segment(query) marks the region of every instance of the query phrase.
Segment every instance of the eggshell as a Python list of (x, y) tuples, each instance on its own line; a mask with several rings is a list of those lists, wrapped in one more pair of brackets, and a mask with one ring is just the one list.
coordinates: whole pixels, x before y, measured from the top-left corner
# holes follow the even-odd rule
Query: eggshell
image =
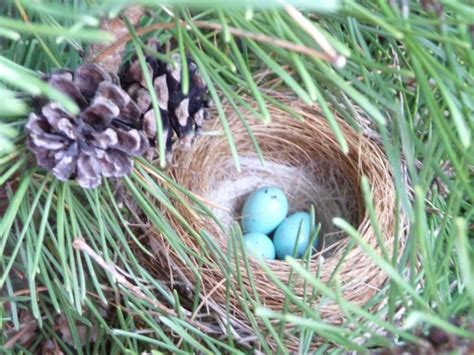
[(271, 260), (275, 259), (275, 250), (274, 245), (270, 238), (267, 235), (259, 233), (253, 232), (252, 233), (248, 233), (243, 236), (244, 240), (244, 245), (247, 252), (254, 255), (258, 255), (266, 259), (271, 259)]
[(268, 234), (275, 230), (276, 227), (281, 223), (288, 213), (288, 201), (283, 190), (281, 188), (272, 186), (266, 186), (258, 189), (251, 193), (244, 205), (242, 212), (242, 226), (244, 233), (253, 232)]
[[(311, 222), (311, 218), (309, 214), (305, 212), (296, 212), (288, 217), (279, 225), (274, 234), (273, 241), (275, 248), (277, 259), (283, 259), (288, 255), (292, 257), (296, 242), (297, 238), (298, 240), (295, 256), (297, 258), (301, 258), (308, 247), (310, 236)], [(300, 235), (298, 239), (298, 231), (300, 231)]]

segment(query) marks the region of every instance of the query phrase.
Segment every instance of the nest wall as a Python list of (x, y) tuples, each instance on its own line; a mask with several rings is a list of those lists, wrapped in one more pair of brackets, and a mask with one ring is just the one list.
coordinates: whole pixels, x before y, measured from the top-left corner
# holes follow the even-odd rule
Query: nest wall
[[(327, 283), (336, 269), (345, 299), (358, 304), (365, 304), (386, 282), (387, 275), (356, 245), (347, 252), (350, 239), (332, 224), (333, 217), (342, 217), (351, 223), (370, 246), (380, 253), (381, 249), (364, 207), (360, 190), (360, 177), (366, 176), (371, 185), (376, 218), (381, 230), (386, 250), (391, 254), (395, 246), (400, 252), (404, 245), (403, 225), (399, 236), (395, 236), (395, 191), (388, 161), (377, 144), (352, 128), (344, 120), (337, 118), (349, 146), (349, 154), (343, 154), (327, 122), (317, 106), (308, 106), (290, 96), (274, 93), (274, 98), (288, 105), (305, 120), (299, 120), (280, 108), (270, 107), (272, 122), (267, 126), (250, 116), (246, 117), (265, 159), (260, 161), (246, 129), (232, 109), (227, 107), (226, 112), (241, 161), (241, 172), (237, 171), (226, 138), (220, 134), (211, 134), (222, 130), (221, 125), (216, 119), (205, 128), (210, 134), (198, 139), (190, 150), (175, 152), (176, 164), (169, 169), (174, 180), (191, 191), (210, 208), (220, 223), (179, 203), (175, 206), (194, 230), (207, 232), (225, 255), (231, 244), (229, 228), (240, 219), (240, 210), (247, 195), (257, 187), (275, 185), (282, 187), (288, 196), (291, 211), (306, 210), (313, 204), (317, 223), (321, 223), (320, 250), (312, 256), (309, 267), (311, 272)], [(154, 261), (158, 268), (171, 271), (173, 278), (185, 277), (194, 284), (199, 283), (203, 298), (224, 309), (226, 305), (226, 283), (233, 282), (237, 294), (230, 297), (233, 318), (244, 325), (249, 323), (238, 299), (245, 299), (237, 280), (226, 280), (217, 260), (202, 250), (202, 241), (190, 234), (175, 217), (169, 215), (170, 221), (185, 244), (208, 260), (204, 263), (189, 255), (201, 271), (198, 279), (191, 271), (187, 264), (158, 233), (152, 233), (150, 240), (153, 245), (164, 245)], [(261, 302), (267, 307), (281, 311), (286, 296), (269, 278), (256, 261), (249, 257), (252, 275), (242, 274), (242, 282), (246, 292), (252, 294), (253, 282)], [(338, 324), (344, 319), (338, 304), (325, 299), (324, 305), (315, 299), (309, 301), (318, 310), (325, 321)], [(291, 267), (284, 260), (266, 261), (274, 273), (287, 285)], [(300, 298), (305, 293), (304, 282), (293, 275), (293, 289)], [(296, 347), (299, 340), (288, 336), (289, 348)], [(345, 252), (344, 262), (339, 263)]]

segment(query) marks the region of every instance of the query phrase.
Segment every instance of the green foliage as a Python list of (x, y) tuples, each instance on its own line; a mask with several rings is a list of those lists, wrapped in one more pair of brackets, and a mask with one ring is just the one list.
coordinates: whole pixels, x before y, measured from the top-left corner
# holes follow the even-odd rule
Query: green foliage
[[(282, 353), (287, 353), (279, 327), (291, 323), (305, 353), (315, 334), (323, 338), (322, 352), (334, 344), (345, 350), (363, 351), (370, 347), (386, 347), (397, 341), (417, 341), (410, 328), (434, 324), (447, 331), (472, 338), (472, 334), (448, 322), (451, 316), (472, 316), (474, 311), (473, 189), (474, 65), (472, 22), (473, 6), (467, 2), (441, 1), (443, 14), (424, 9), (418, 2), (409, 2), (409, 9), (393, 7), (387, 1), (292, 1), (307, 8), (306, 17), (329, 44), (332, 53), (274, 0), (263, 9), (253, 0), (228, 9), (227, 2), (199, 2), (200, 8), (172, 7), (174, 2), (140, 1), (149, 8), (127, 47), (126, 59), (134, 53), (156, 55), (145, 43), (150, 35), (164, 42), (174, 37), (182, 58), (187, 50), (200, 68), (216, 106), (223, 134), (228, 140), (237, 168), (240, 160), (222, 105), (232, 105), (245, 126), (247, 118), (240, 112), (248, 108), (264, 122), (272, 121), (266, 107), (280, 104), (267, 95), (269, 87), (292, 91), (303, 101), (320, 105), (343, 151), (348, 147), (334, 117), (335, 111), (360, 131), (357, 117), (367, 117), (367, 125), (378, 133), (391, 165), (397, 192), (398, 211), (407, 214), (411, 226), (407, 247), (402, 255), (378, 255), (345, 220), (337, 219), (333, 222), (353, 239), (349, 246), (359, 245), (391, 279), (367, 305), (359, 306), (341, 298), (337, 274), (328, 286), (293, 259), (288, 260), (295, 274), (308, 282), (308, 297), (321, 296), (321, 302), (333, 300), (344, 309), (348, 321), (335, 327), (322, 320), (319, 311), (296, 297), (290, 286), (279, 281), (264, 262), (262, 267), (287, 296), (288, 302), (282, 312), (268, 311), (255, 293), (237, 297), (236, 288), (242, 287), (241, 270), (236, 270), (228, 259), (244, 257), (237, 242), (231, 256), (223, 254), (204, 231), (193, 230), (174, 205), (186, 197), (195, 213), (211, 214), (204, 204), (177, 184), (161, 168), (137, 159), (135, 172), (120, 183), (109, 181), (96, 191), (83, 190), (73, 183), (60, 183), (33, 164), (34, 160), (26, 148), (23, 130), (33, 95), (45, 95), (73, 112), (78, 109), (68, 98), (40, 81), (40, 74), (59, 67), (76, 68), (90, 42), (108, 41), (110, 35), (98, 30), (99, 17), (117, 15), (127, 1), (40, 1), (15, 0), (0, 3), (0, 196), (4, 195), (9, 204), (0, 204), (0, 293), (0, 348), (9, 346), (6, 333), (24, 326), (24, 314), (31, 314), (38, 322), (37, 337), (29, 343), (29, 351), (39, 350), (45, 339), (55, 339), (64, 352), (141, 352), (152, 348), (179, 353), (195, 350), (206, 353), (247, 351), (238, 335), (226, 328), (227, 336), (220, 338), (212, 323), (188, 321), (202, 300), (197, 289), (194, 300), (176, 294), (164, 280), (156, 280), (144, 266), (136, 251), (152, 256), (138, 234), (136, 204), (145, 216), (141, 223), (160, 232), (199, 280), (201, 267), (190, 262), (190, 255), (211, 255), (226, 278), (228, 297), (236, 297), (252, 325), (260, 350), (269, 352), (268, 339), (273, 337)], [(190, 250), (171, 227), (164, 211), (180, 221), (184, 229), (203, 244), (200, 251)], [(72, 346), (54, 329), (59, 314), (63, 314), (70, 328)], [(98, 340), (81, 349), (78, 326), (96, 333)], [(372, 199), (367, 181), (363, 180), (361, 187), (369, 214)], [(241, 96), (250, 94), (258, 104), (258, 110), (249, 107)], [(400, 308), (407, 310), (406, 327), (398, 327)], [(256, 319), (264, 319), (267, 329), (258, 329)], [(406, 173), (415, 189), (405, 190)], [(300, 310), (298, 316), (287, 312), (289, 308)], [(26, 350), (17, 342), (13, 351)], [(382, 306), (373, 311), (372, 306), (384, 300)], [(344, 68), (337, 58), (347, 57)], [(91, 249), (81, 249), (79, 239)], [(404, 161), (408, 171), (400, 170)]]

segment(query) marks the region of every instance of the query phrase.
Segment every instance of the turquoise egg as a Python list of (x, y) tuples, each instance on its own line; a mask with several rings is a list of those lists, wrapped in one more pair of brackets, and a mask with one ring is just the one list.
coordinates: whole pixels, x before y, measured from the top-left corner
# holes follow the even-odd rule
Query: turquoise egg
[(275, 259), (275, 248), (273, 243), (270, 238), (266, 235), (261, 233), (251, 232), (253, 233), (248, 233), (243, 236), (244, 244), (247, 252), (251, 254), (260, 256), (266, 259), (271, 259), (271, 260)]
[[(287, 256), (293, 256), (293, 253), (297, 239), (298, 239), (295, 256), (297, 258), (301, 258), (306, 250), (308, 246), (310, 238), (311, 218), (309, 214), (305, 212), (297, 212), (287, 217), (280, 225), (279, 225), (274, 234), (273, 241), (275, 248), (277, 259), (283, 259)], [(299, 239), (298, 236), (298, 231), (300, 232)], [(316, 246), (316, 240), (314, 244)]]
[(281, 188), (268, 186), (260, 188), (251, 193), (244, 205), (242, 212), (242, 226), (244, 233), (253, 232), (268, 234), (275, 230), (276, 227), (281, 223), (288, 213), (288, 201), (283, 190)]

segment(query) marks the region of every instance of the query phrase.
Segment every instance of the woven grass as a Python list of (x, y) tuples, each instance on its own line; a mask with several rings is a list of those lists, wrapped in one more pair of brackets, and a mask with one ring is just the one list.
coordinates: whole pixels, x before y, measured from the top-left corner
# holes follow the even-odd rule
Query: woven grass
[[(349, 145), (349, 154), (343, 155), (325, 119), (317, 107), (310, 107), (284, 94), (275, 94), (275, 98), (289, 105), (305, 119), (301, 122), (277, 107), (270, 108), (272, 122), (268, 126), (247, 117), (265, 159), (262, 166), (247, 132), (231, 109), (227, 107), (227, 114), (241, 161), (241, 172), (237, 172), (226, 138), (220, 135), (207, 135), (197, 140), (190, 151), (178, 151), (174, 157), (180, 162), (171, 168), (171, 174), (177, 182), (190, 190), (208, 205), (222, 225), (220, 226), (207, 216), (199, 215), (177, 202), (176, 207), (195, 231), (206, 230), (225, 255), (232, 243), (228, 231), (232, 224), (239, 221), (241, 207), (247, 195), (258, 186), (277, 185), (286, 190), (291, 210), (307, 210), (313, 204), (317, 222), (321, 223), (320, 250), (311, 257), (310, 271), (327, 283), (336, 269), (346, 299), (358, 304), (365, 304), (386, 282), (388, 276), (356, 245), (348, 251), (350, 240), (333, 226), (332, 217), (343, 217), (355, 226), (366, 242), (380, 252), (380, 247), (364, 206), (360, 190), (360, 178), (365, 175), (371, 185), (377, 221), (383, 236), (385, 247), (391, 255), (395, 246), (401, 251), (404, 245), (403, 227), (395, 242), (395, 193), (388, 161), (376, 143), (357, 132), (341, 119), (337, 119)], [(193, 256), (189, 256), (201, 270), (199, 281), (179, 255), (157, 233), (151, 234), (151, 242), (158, 254), (156, 260), (147, 260), (160, 270), (170, 270), (172, 280), (186, 279), (196, 288), (198, 282), (202, 299), (213, 304), (213, 312), (226, 311), (226, 283), (232, 282), (237, 293), (230, 295), (231, 318), (239, 325), (244, 327), (250, 323), (241, 306), (241, 300), (245, 298), (237, 280), (226, 280), (217, 260), (203, 249), (203, 243), (190, 235), (174, 217), (169, 215), (171, 222), (184, 243), (207, 261), (203, 263)], [(242, 282), (247, 294), (253, 294), (251, 282), (254, 282), (261, 304), (275, 310), (281, 310), (285, 301), (285, 295), (269, 278), (256, 261), (249, 257), (252, 275), (242, 274)], [(322, 319), (331, 323), (341, 323), (344, 317), (337, 303), (308, 298), (308, 302), (320, 311)], [(274, 273), (286, 284), (290, 273), (290, 266), (284, 261), (267, 261)], [(305, 291), (303, 281), (293, 276), (292, 281), (295, 294), (302, 297)], [(298, 339), (290, 335), (285, 339), (289, 349), (297, 349)], [(220, 127), (218, 122), (208, 123), (206, 130), (212, 132)], [(245, 270), (244, 262), (240, 260), (241, 270)], [(345, 252), (344, 262), (339, 263)]]

